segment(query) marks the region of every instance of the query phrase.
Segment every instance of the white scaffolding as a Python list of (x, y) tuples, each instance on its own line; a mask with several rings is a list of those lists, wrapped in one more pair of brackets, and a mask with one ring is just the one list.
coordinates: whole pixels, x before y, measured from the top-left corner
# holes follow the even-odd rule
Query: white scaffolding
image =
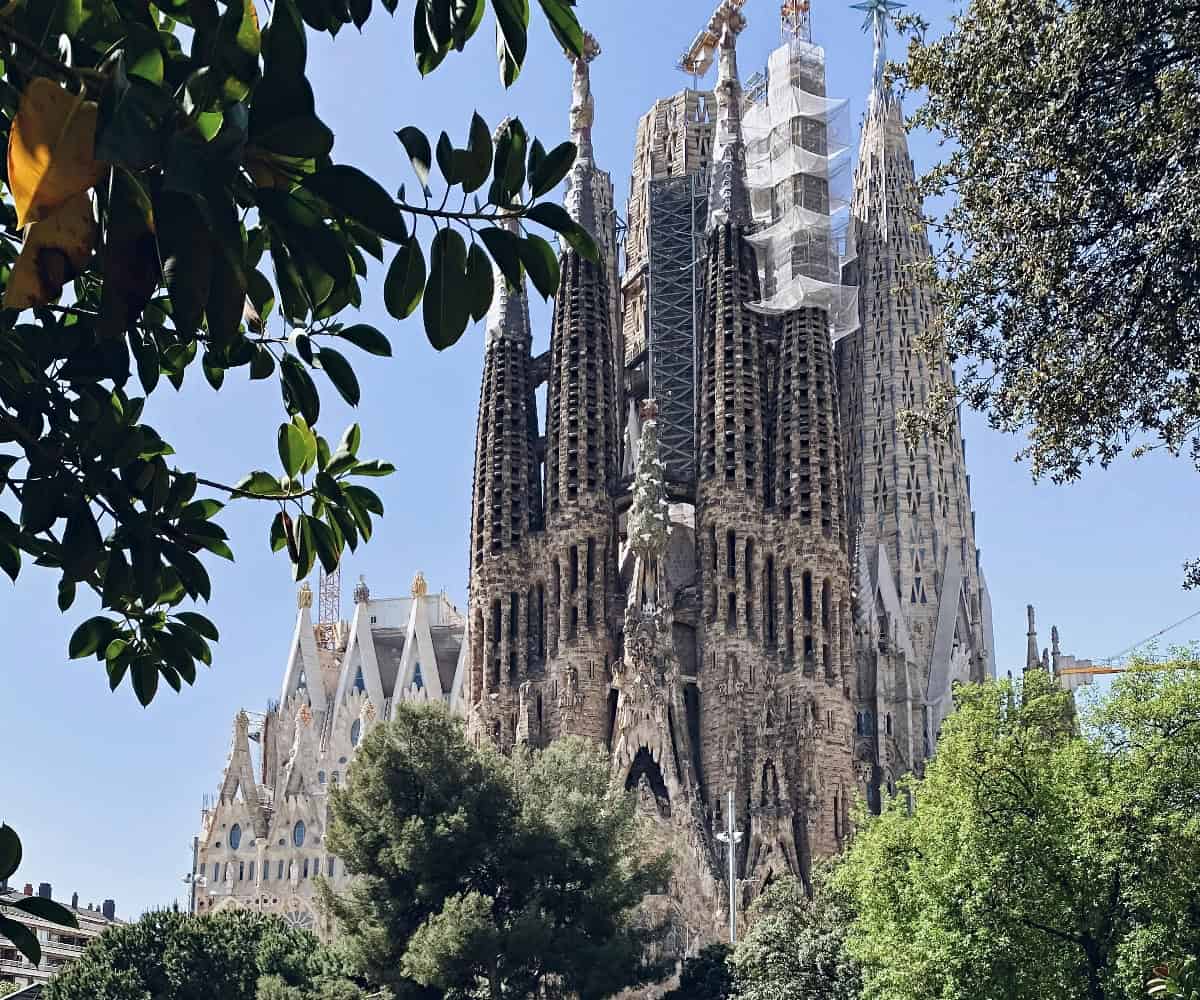
[(755, 231), (746, 238), (757, 250), (764, 297), (750, 306), (763, 314), (776, 315), (804, 307), (828, 310), (832, 336), (843, 335), (858, 327), (857, 287), (842, 285), (842, 268), (855, 258), (849, 201), (851, 185), (851, 132), (848, 102), (825, 97), (825, 54), (823, 48), (793, 37), (770, 54), (766, 87), (757, 89), (747, 100), (742, 123), (746, 152), (746, 172)]

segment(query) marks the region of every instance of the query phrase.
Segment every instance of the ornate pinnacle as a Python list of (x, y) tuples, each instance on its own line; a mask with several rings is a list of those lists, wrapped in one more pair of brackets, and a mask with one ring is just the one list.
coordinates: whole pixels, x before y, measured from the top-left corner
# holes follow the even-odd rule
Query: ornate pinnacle
[(353, 591), (352, 597), (355, 604), (366, 603), (370, 598), (370, 593), (364, 576), (360, 574), (358, 582)]
[(311, 609), (313, 601), (313, 594), (310, 586), (306, 579), (301, 585), (297, 594), (297, 605), (298, 609)]
[(427, 582), (422, 572), (418, 570), (412, 582), (411, 589), (411, 597), (418, 598), (426, 596), (428, 592)]
[(590, 84), (590, 63), (602, 52), (594, 35), (585, 32), (582, 57), (567, 52), (567, 57), (573, 66), (572, 99), (570, 114), (570, 126), (571, 136), (578, 149), (577, 160), (592, 161), (591, 130), (594, 118), (594, 104)]
[(873, 74), (872, 95), (883, 93), (884, 70), (886, 65), (886, 42), (887, 26), (893, 18), (893, 12), (907, 6), (898, 0), (864, 0), (850, 5), (852, 9), (863, 11), (865, 15), (863, 30), (872, 32), (874, 39)]
[(716, 137), (713, 150), (709, 210), (711, 227), (727, 222), (749, 224), (750, 209), (745, 174), (745, 154), (741, 124), (741, 94), (736, 55), (736, 38), (747, 22), (738, 10), (730, 9), (724, 13), (721, 22), (718, 56), (718, 79), (715, 87), (717, 106)]

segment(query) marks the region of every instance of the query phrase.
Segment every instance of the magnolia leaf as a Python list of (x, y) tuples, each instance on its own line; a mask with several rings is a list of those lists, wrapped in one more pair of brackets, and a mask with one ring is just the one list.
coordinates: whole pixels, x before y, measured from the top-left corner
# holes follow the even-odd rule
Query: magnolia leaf
[(404, 319), (412, 314), (421, 300), (426, 280), (426, 266), (422, 248), (415, 236), (410, 236), (408, 240), (400, 244), (385, 279), (384, 292), (385, 305), (389, 314), (398, 319)]
[(88, 260), (96, 243), (98, 231), (89, 194), (84, 190), (74, 195), (48, 216), (28, 227), (23, 245), (4, 292), (3, 308), (18, 310), (57, 301), (65, 284), (80, 272)]
[(13, 194), (18, 226), (44, 219), (69, 200), (94, 186), (104, 174), (105, 166), (94, 158), (98, 105), (64, 89), (52, 80), (36, 77), (26, 87), (10, 129), (8, 152), (8, 182)]

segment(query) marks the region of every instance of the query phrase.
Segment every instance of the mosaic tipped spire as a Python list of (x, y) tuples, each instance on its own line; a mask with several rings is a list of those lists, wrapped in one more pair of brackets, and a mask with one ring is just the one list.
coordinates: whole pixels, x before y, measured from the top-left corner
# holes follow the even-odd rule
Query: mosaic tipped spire
[(596, 171), (592, 142), (592, 127), (594, 120), (594, 103), (590, 82), (590, 63), (602, 52), (594, 35), (585, 32), (582, 56), (566, 54), (572, 65), (572, 99), (570, 111), (570, 136), (577, 148), (577, 158), (567, 177), (564, 204), (569, 215), (595, 238), (599, 238), (602, 230), (597, 208), (595, 191)]
[(572, 101), (570, 111), (570, 126), (571, 138), (578, 150), (577, 161), (591, 161), (593, 157), (592, 137), (591, 133), (594, 117), (594, 103), (590, 82), (590, 63), (601, 54), (601, 49), (595, 37), (590, 33), (585, 33), (582, 57), (567, 52), (567, 57), (572, 66)]
[(888, 26), (893, 18), (893, 12), (907, 6), (898, 0), (863, 0), (863, 2), (851, 4), (851, 9), (859, 10), (865, 13), (863, 31), (872, 31), (874, 40), (873, 71), (873, 82), (872, 93), (882, 93), (884, 88), (884, 73), (886, 65), (886, 37)]
[(723, 12), (718, 51), (718, 77), (715, 88), (717, 107), (716, 133), (712, 158), (710, 196), (710, 227), (727, 221), (746, 225), (750, 220), (750, 206), (745, 173), (745, 152), (741, 121), (742, 94), (738, 73), (736, 51), (737, 35), (745, 28), (746, 20), (735, 8)]

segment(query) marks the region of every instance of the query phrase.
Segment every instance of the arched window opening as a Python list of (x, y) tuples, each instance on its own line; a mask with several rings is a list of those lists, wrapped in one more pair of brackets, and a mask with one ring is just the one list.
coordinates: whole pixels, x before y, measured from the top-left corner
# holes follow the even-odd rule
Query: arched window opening
[(235, 823), (229, 831), (228, 840), (229, 848), (235, 851), (239, 849), (242, 831), (240, 825)]
[(727, 600), (727, 628), (731, 630), (736, 629), (737, 613), (737, 602), (735, 592), (730, 591)]
[(736, 579), (736, 533), (731, 530), (727, 532), (726, 541), (726, 574), (729, 579)]
[(569, 592), (573, 594), (577, 592), (579, 580), (579, 569), (578, 546), (571, 546), (569, 552)]
[(765, 626), (766, 638), (769, 645), (774, 646), (776, 638), (775, 583), (775, 566), (773, 556), (768, 556), (766, 561), (764, 607), (765, 615)]
[(361, 719), (355, 719), (350, 730), (350, 741), (352, 746), (356, 747), (358, 744), (361, 737)]
[(810, 571), (805, 571), (802, 575), (802, 603), (803, 617), (805, 621), (811, 623), (813, 619), (813, 586), (812, 575)]
[(303, 846), (305, 840), (306, 830), (304, 822), (301, 819), (294, 824), (292, 835), (293, 845), (298, 848)]
[(831, 628), (831, 614), (832, 610), (831, 601), (831, 581), (826, 577), (822, 582), (821, 595), (821, 621), (823, 631), (828, 639)]
[(537, 586), (538, 618), (540, 623), (537, 634), (538, 652), (538, 660), (544, 660), (546, 653), (546, 642), (547, 620), (545, 594), (545, 585), (540, 582)]

